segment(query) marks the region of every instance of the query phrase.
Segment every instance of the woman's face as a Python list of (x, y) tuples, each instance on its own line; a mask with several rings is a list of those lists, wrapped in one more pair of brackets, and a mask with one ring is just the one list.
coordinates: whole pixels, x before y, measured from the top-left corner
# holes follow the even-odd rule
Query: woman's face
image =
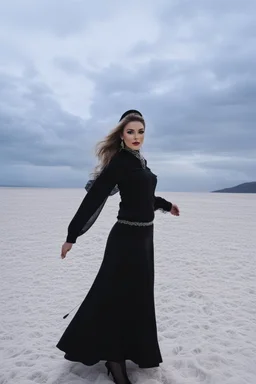
[(144, 139), (144, 135), (145, 129), (142, 123), (138, 121), (132, 121), (134, 122), (129, 122), (125, 127), (122, 135), (121, 136), (126, 146), (134, 150), (139, 150), (141, 147), (143, 143)]

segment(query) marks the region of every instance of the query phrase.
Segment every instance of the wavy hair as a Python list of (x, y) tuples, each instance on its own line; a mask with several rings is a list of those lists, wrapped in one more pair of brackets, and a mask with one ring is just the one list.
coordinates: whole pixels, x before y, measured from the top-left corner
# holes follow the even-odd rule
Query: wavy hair
[(102, 170), (110, 161), (115, 154), (120, 151), (121, 147), (121, 136), (127, 124), (131, 122), (136, 121), (141, 122), (145, 129), (145, 120), (139, 115), (135, 113), (131, 113), (125, 117), (118, 123), (116, 127), (112, 129), (108, 135), (101, 141), (97, 143), (95, 152), (97, 157), (98, 157), (99, 163), (95, 168), (93, 174), (96, 178)]

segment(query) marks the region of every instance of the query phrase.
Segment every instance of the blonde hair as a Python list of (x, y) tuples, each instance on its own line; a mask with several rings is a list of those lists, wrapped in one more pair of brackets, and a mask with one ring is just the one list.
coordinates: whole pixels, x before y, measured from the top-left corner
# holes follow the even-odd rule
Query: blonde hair
[(145, 120), (139, 115), (135, 113), (131, 113), (121, 120), (115, 128), (111, 130), (109, 134), (101, 141), (97, 143), (95, 152), (97, 157), (98, 157), (99, 163), (95, 168), (93, 174), (96, 178), (101, 171), (110, 161), (115, 154), (120, 151), (121, 147), (121, 134), (123, 133), (124, 129), (129, 122), (137, 121), (142, 123), (145, 129)]

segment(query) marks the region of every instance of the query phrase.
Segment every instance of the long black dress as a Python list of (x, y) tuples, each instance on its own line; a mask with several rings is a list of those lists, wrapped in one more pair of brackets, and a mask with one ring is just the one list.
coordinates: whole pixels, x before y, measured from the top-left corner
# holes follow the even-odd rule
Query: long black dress
[[(57, 345), (59, 349), (65, 352), (65, 358), (72, 361), (79, 361), (86, 365), (92, 365), (102, 360), (116, 361), (131, 360), (142, 368), (158, 367), (162, 360), (157, 337), (154, 297), (154, 267), (153, 224), (145, 226), (132, 225), (117, 221), (112, 228), (108, 237), (103, 260), (101, 266), (92, 286), (77, 312), (63, 334)], [(157, 178), (147, 166), (143, 167), (140, 160), (129, 151), (121, 150), (112, 159), (109, 164), (96, 180), (82, 202), (68, 228), (67, 242), (75, 243), (83, 227), (110, 193), (113, 188), (118, 184), (121, 198), (117, 219), (126, 221), (149, 223), (153, 221), (155, 215), (154, 211), (160, 209), (167, 212), (171, 210), (172, 204), (164, 199), (154, 195), (157, 182)]]

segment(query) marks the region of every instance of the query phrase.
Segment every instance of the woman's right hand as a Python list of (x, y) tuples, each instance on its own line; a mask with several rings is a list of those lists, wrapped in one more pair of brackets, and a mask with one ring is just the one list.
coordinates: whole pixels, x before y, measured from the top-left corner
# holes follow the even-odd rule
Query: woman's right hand
[(63, 260), (66, 256), (67, 252), (71, 250), (73, 244), (71, 243), (65, 242), (62, 247), (61, 252), (61, 257)]

